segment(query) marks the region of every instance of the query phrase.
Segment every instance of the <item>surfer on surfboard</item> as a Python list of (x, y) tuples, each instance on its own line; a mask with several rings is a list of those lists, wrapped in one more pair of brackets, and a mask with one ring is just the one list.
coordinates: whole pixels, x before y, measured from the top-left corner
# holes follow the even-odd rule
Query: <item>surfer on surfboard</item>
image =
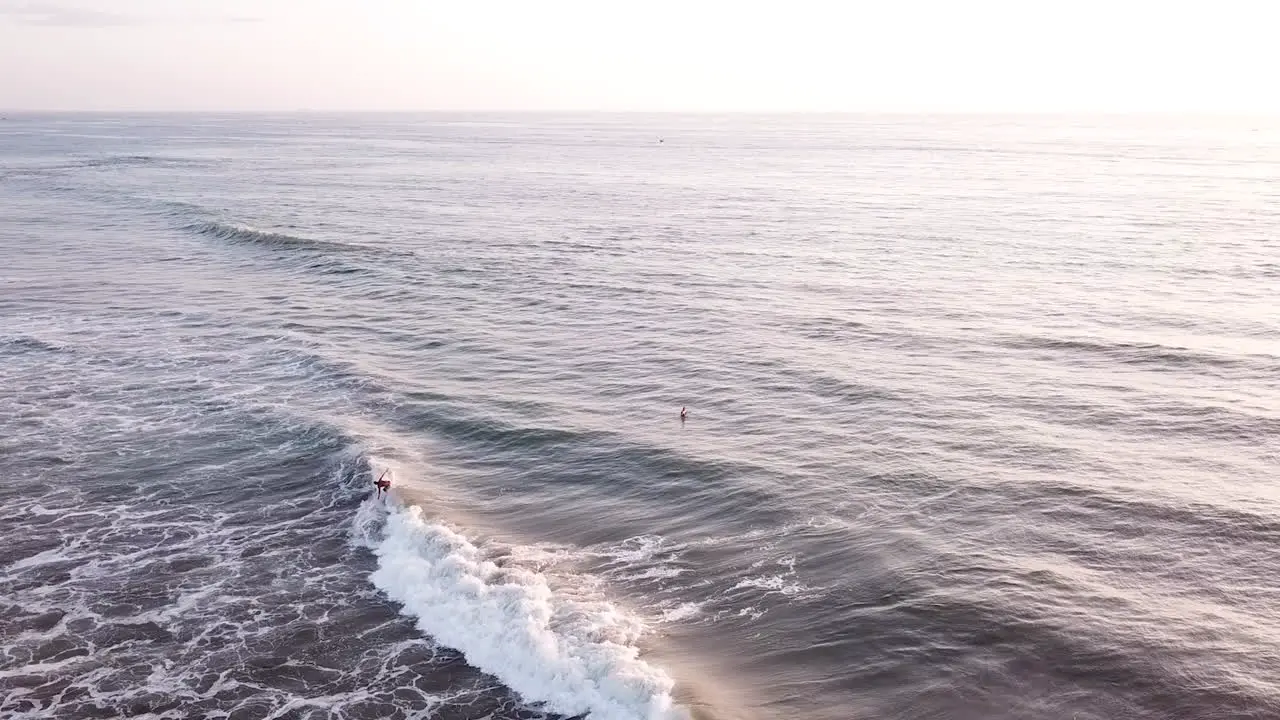
[(377, 489), (376, 491), (377, 497), (381, 497), (382, 492), (389, 492), (391, 481), (388, 479), (384, 479), (391, 471), (387, 469), (375, 480), (374, 484)]

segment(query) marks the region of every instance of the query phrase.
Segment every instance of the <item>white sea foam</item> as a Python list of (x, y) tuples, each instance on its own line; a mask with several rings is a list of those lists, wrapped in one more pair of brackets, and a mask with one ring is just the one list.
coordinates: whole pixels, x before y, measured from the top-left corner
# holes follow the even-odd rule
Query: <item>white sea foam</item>
[(610, 603), (579, 600), (554, 591), (542, 574), (520, 567), (500, 567), (464, 536), (425, 517), (420, 507), (388, 503), (379, 538), (371, 532), (380, 502), (369, 500), (357, 515), (354, 535), (371, 546), (379, 561), (372, 582), (417, 619), (418, 627), (441, 644), (461, 651), (472, 665), (492, 674), (528, 701), (567, 715), (587, 714), (595, 720), (653, 720), (688, 717), (672, 698), (674, 682), (668, 674), (640, 658), (636, 640), (643, 627)]
[(762, 590), (768, 592), (775, 592), (790, 596), (800, 594), (811, 589), (797, 582), (788, 579), (782, 575), (775, 575), (771, 576), (763, 576), (749, 577), (741, 580), (730, 589), (731, 591), (749, 589)]
[(625, 564), (635, 564), (651, 560), (656, 554), (665, 550), (667, 544), (665, 538), (655, 535), (644, 535), (630, 538), (615, 546), (600, 551), (600, 555), (611, 559), (614, 563)]
[(662, 618), (664, 622), (675, 622), (692, 619), (702, 613), (702, 607), (701, 603), (691, 602), (684, 602), (663, 612)]
[(687, 572), (686, 568), (670, 567), (653, 567), (630, 573), (623, 573), (618, 576), (628, 581), (655, 580), (664, 580), (679, 577)]

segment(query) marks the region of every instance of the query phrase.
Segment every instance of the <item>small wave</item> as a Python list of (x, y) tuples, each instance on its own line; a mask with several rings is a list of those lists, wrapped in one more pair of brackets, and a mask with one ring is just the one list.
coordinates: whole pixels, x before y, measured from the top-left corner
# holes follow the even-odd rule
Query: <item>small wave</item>
[(192, 167), (208, 165), (210, 161), (201, 159), (141, 154), (121, 154), (86, 159), (69, 167), (90, 168), (101, 168), (155, 166), (180, 168), (185, 167)]
[[(372, 272), (378, 261), (387, 258), (414, 257), (414, 252), (369, 246), (337, 241), (323, 240), (285, 233), (262, 230), (238, 224), (206, 220), (181, 226), (183, 230), (229, 244), (259, 248), (277, 253), (300, 269), (327, 275), (345, 275), (366, 274)], [(170, 208), (167, 212), (182, 212), (181, 208)]]
[(183, 229), (196, 234), (234, 243), (254, 245), (279, 249), (311, 250), (329, 252), (358, 252), (364, 249), (354, 245), (313, 239), (282, 233), (259, 230), (246, 226), (214, 221), (205, 221), (188, 225)]
[(82, 163), (82, 167), (100, 167), (140, 165), (155, 164), (165, 160), (156, 156), (142, 155), (115, 155), (98, 158), (94, 158), (86, 160)]
[[(1280, 416), (1264, 411), (1168, 399), (1158, 396), (1144, 396), (1122, 405), (1090, 402), (1055, 396), (1049, 401), (1043, 396), (1019, 398), (1019, 401), (1055, 424), (1097, 429), (1102, 428), (1126, 432), (1142, 438), (1184, 437), (1190, 439), (1213, 439), (1226, 442), (1264, 443), (1280, 432)], [(1040, 462), (1077, 461), (1083, 459), (1072, 452), (1059, 452), (1049, 445), (1036, 443), (1033, 450), (1041, 457)], [(989, 445), (984, 448), (985, 452), (1020, 453), (1024, 447), (1008, 445), (994, 449)], [(945, 442), (944, 446), (956, 449), (980, 447), (971, 443)]]
[(544, 426), (515, 424), (490, 417), (473, 417), (441, 412), (434, 408), (425, 407), (413, 413), (413, 420), (421, 427), (446, 436), (478, 444), (494, 450), (526, 452), (567, 448), (591, 442), (606, 442), (612, 438), (604, 432), (584, 432)]
[(443, 645), (461, 651), (470, 664), (495, 676), (528, 701), (569, 716), (587, 715), (598, 720), (670, 719), (687, 717), (673, 699), (674, 682), (665, 672), (640, 658), (636, 641), (643, 629), (640, 623), (606, 602), (577, 599), (553, 590), (542, 574), (512, 564), (501, 567), (460, 533), (428, 520), (420, 507), (391, 505), (385, 512), (380, 534), (372, 530), (370, 515), (379, 504), (370, 500), (356, 517), (355, 533), (370, 545), (379, 561), (372, 582), (418, 621), (418, 627)]
[(21, 352), (64, 352), (68, 348), (51, 342), (30, 336), (19, 336), (17, 337), (0, 337), (0, 348), (7, 348)]
[(1002, 346), (1017, 349), (1042, 350), (1100, 356), (1112, 361), (1132, 365), (1149, 365), (1183, 369), (1193, 369), (1197, 367), (1209, 367), (1230, 368), (1243, 364), (1243, 360), (1214, 353), (1152, 343), (1108, 342), (1103, 340), (1039, 337), (1019, 337), (1000, 342)]
[(886, 335), (885, 331), (871, 326), (867, 323), (856, 320), (832, 316), (798, 317), (790, 323), (795, 332), (808, 339), (825, 341), (852, 342), (883, 339)]
[(184, 168), (207, 167), (224, 165), (228, 162), (226, 158), (219, 158), (179, 154), (153, 154), (139, 153), (131, 154), (123, 153), (95, 158), (89, 158), (80, 166), (154, 166), (168, 168)]

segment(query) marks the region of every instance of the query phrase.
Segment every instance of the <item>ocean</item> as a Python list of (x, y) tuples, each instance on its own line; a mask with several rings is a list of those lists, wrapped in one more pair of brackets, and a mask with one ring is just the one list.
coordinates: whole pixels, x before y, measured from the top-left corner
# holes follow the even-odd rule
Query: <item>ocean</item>
[[(1141, 116), (748, 116), (492, 114), (7, 115), (0, 132), (0, 717), (707, 720), (1280, 719), (1280, 127), (1274, 119)], [(377, 496), (372, 479), (390, 470), (390, 495)]]

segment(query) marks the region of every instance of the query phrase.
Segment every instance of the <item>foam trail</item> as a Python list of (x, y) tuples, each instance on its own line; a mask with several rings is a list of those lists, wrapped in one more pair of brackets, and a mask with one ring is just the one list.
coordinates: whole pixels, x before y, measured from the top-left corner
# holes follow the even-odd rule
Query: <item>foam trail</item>
[(461, 534), (425, 518), (420, 507), (387, 503), (380, 538), (369, 532), (382, 502), (367, 500), (355, 519), (355, 537), (370, 544), (379, 562), (372, 576), (373, 583), (417, 619), (417, 627), (441, 644), (461, 651), (470, 664), (495, 676), (528, 701), (569, 716), (588, 715), (594, 720), (672, 720), (689, 717), (672, 699), (674, 682), (666, 673), (641, 659), (635, 641), (641, 626), (608, 603), (582, 601), (553, 592), (543, 575), (523, 568), (499, 567)]

